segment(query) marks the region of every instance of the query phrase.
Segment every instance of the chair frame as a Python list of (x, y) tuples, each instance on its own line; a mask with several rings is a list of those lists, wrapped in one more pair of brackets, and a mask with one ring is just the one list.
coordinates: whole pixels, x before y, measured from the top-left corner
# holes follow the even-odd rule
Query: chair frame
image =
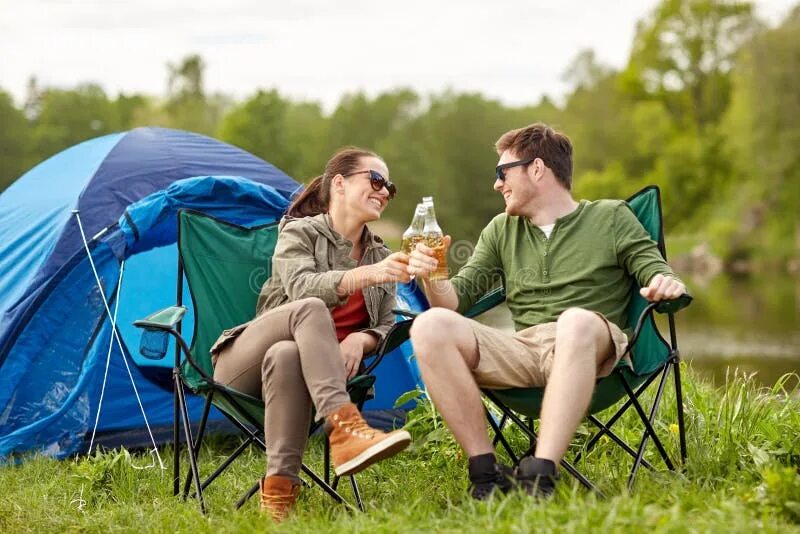
[[(252, 417), (235, 398), (231, 388), (217, 382), (203, 370), (191, 354), (191, 349), (182, 335), (182, 320), (187, 308), (183, 304), (183, 282), (185, 278), (184, 266), (180, 247), (180, 213), (185, 212), (205, 217), (232, 227), (247, 228), (221, 220), (196, 210), (184, 209), (178, 211), (178, 267), (176, 289), (176, 305), (158, 311), (143, 319), (135, 321), (133, 325), (146, 331), (157, 332), (172, 336), (176, 340), (172, 370), (174, 412), (173, 417), (173, 496), (197, 497), (202, 514), (207, 511), (203, 491), (237, 458), (252, 444), (266, 452), (266, 444), (263, 438), (263, 419), (259, 421)], [(200, 476), (197, 461), (214, 397), (217, 393), (236, 408), (243, 421), (224, 410), (220, 410), (227, 419), (246, 436), (245, 441), (204, 480)], [(367, 390), (374, 382), (375, 378), (372, 373), (386, 355), (400, 345), (406, 338), (412, 321), (402, 321), (395, 323), (374, 353), (365, 357), (365, 360), (373, 358), (347, 385), (348, 394), (357, 389)], [(301, 463), (301, 471), (336, 502), (353, 508), (337, 491), (341, 476), (335, 476), (331, 482), (329, 442), (326, 435), (324, 451), (324, 476), (319, 476), (305, 464)], [(206, 398), (196, 437), (193, 436), (184, 387)], [(181, 355), (187, 363), (199, 374), (207, 385), (201, 390), (195, 390), (184, 381)], [(189, 469), (181, 492), (180, 483), (181, 425), (189, 459)], [(364, 506), (355, 476), (350, 475), (351, 486), (358, 509), (364, 511)], [(236, 510), (244, 505), (258, 490), (259, 485), (257, 481), (241, 497), (236, 503)], [(323, 422), (313, 422), (309, 430), (309, 436), (318, 431)], [(365, 394), (356, 404), (360, 412), (367, 399)], [(159, 321), (155, 316), (172, 315), (168, 321)], [(194, 490), (190, 495), (190, 488), (193, 483)]]
[[(675, 467), (653, 426), (670, 372), (673, 372), (676, 397), (677, 418), (678, 422), (681, 464), (687, 460), (685, 425), (680, 367), (680, 354), (677, 344), (677, 337), (674, 325), (674, 313), (669, 313), (670, 336), (671, 346), (669, 356), (660, 368), (652, 372), (635, 391), (620, 368), (615, 369), (612, 374), (619, 378), (625, 390), (627, 399), (605, 424), (595, 414), (589, 414), (585, 417), (599, 429), (596, 433), (588, 437), (585, 447), (577, 453), (572, 462), (562, 459), (561, 464), (562, 468), (575, 478), (585, 487), (603, 497), (603, 494), (592, 481), (574, 466), (606, 435), (635, 460), (628, 478), (628, 488), (632, 490), (638, 470), (642, 466), (654, 471), (655, 467), (644, 459), (644, 454), (648, 440), (652, 439), (662, 459), (669, 470), (674, 471)], [(488, 422), (494, 433), (493, 445), (500, 444), (516, 466), (522, 457), (532, 454), (535, 450), (537, 438), (532, 417), (525, 420), (498, 398), (493, 390), (482, 389), (483, 394), (502, 414), (501, 420), (497, 422), (488, 408), (485, 411)], [(644, 425), (644, 434), (636, 450), (610, 429), (632, 406)], [(529, 447), (523, 454), (517, 455), (503, 433), (503, 428), (509, 420), (529, 438)], [(647, 415), (639, 398), (660, 375), (656, 396)], [(644, 322), (658, 307), (658, 303), (651, 303), (640, 315), (637, 328), (634, 332), (628, 350), (633, 347)]]

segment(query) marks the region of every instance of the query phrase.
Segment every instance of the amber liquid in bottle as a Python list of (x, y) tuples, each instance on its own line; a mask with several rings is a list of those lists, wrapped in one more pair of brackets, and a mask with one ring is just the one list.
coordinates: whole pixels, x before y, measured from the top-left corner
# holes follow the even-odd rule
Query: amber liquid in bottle
[(447, 263), (447, 257), (444, 239), (444, 234), (436, 219), (432, 197), (424, 197), (423, 202), (426, 206), (425, 222), (423, 230), (424, 243), (434, 251), (434, 256), (438, 262), (437, 268), (429, 277), (430, 280), (445, 280), (449, 278), (449, 271)]

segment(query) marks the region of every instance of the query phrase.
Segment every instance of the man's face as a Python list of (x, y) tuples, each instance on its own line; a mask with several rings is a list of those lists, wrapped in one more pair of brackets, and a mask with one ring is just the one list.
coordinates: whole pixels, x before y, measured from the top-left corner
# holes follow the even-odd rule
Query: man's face
[(501, 167), (499, 171), (505, 179), (496, 178), (493, 189), (502, 195), (506, 204), (505, 212), (509, 215), (520, 215), (522, 209), (535, 197), (535, 190), (529, 172), (529, 164), (512, 165), (517, 162), (524, 161), (515, 154), (507, 150), (502, 153), (497, 165)]

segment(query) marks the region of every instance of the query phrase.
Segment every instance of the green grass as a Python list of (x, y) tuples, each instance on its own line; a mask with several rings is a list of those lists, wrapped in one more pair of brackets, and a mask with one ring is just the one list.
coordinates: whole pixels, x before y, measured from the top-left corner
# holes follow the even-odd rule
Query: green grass
[[(256, 498), (237, 512), (232, 503), (264, 470), (264, 456), (253, 448), (207, 490), (208, 516), (201, 516), (195, 501), (182, 502), (171, 495), (170, 464), (165, 472), (153, 467), (150, 455), (111, 451), (88, 458), (58, 461), (36, 456), (14, 466), (0, 467), (0, 532), (258, 532), (266, 530), (293, 532), (495, 531), (624, 532), (800, 531), (800, 400), (796, 392), (783, 392), (781, 384), (770, 390), (759, 388), (750, 376), (730, 377), (727, 386), (715, 389), (688, 370), (684, 375), (688, 432), (689, 460), (681, 473), (666, 472), (651, 444), (647, 457), (659, 470), (653, 473), (643, 469), (631, 494), (624, 489), (631, 459), (605, 439), (581, 464), (608, 496), (603, 501), (564, 476), (553, 500), (539, 503), (517, 493), (482, 504), (466, 497), (466, 460), (427, 402), (411, 413), (409, 428), (416, 440), (412, 449), (359, 475), (358, 480), (368, 508), (366, 513), (351, 512), (335, 504), (316, 488), (304, 488), (292, 518), (278, 527), (258, 511)], [(677, 457), (678, 442), (674, 425), (674, 397), (668, 393), (662, 405), (663, 417), (656, 429), (665, 436), (665, 447)], [(239, 443), (236, 439), (214, 439), (201, 451), (201, 471), (206, 473)], [(619, 433), (633, 443), (639, 430), (632, 417), (621, 421)], [(316, 467), (321, 466), (321, 443), (315, 439), (307, 452), (307, 462)], [(513, 434), (513, 442), (521, 448), (526, 443), (520, 434)], [(165, 461), (171, 459), (170, 449), (160, 451)], [(345, 496), (350, 497), (348, 485), (342, 485)]]

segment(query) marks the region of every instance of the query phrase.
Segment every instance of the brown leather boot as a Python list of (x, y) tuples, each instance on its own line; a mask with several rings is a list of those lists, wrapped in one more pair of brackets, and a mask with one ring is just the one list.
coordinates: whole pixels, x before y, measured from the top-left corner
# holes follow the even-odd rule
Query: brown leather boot
[(260, 484), (260, 494), (261, 492), (260, 506), (262, 510), (266, 510), (276, 522), (281, 522), (287, 518), (296, 501), (300, 489), (300, 485), (295, 485), (291, 479), (277, 475), (273, 475), (261, 479)]
[(396, 430), (389, 433), (385, 433), (371, 427), (366, 423), (355, 405), (351, 403), (343, 406), (325, 418), (325, 429), (329, 437), (332, 458), (337, 476), (351, 475), (361, 471), (374, 463), (398, 453), (407, 447), (411, 440), (410, 434), (404, 430)]

